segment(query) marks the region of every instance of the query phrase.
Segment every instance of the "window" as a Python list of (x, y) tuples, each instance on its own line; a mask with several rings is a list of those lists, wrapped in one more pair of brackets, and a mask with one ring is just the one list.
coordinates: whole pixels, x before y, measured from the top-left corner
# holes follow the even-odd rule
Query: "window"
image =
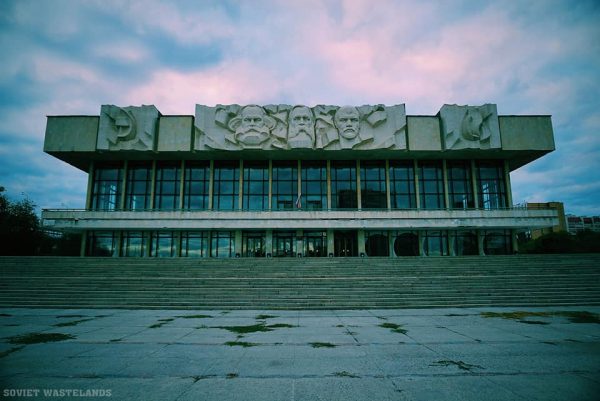
[(209, 257), (209, 232), (203, 231), (191, 231), (189, 232), (181, 232), (181, 257)]
[(144, 210), (150, 208), (151, 186), (151, 177), (152, 169), (149, 163), (137, 164), (131, 163), (128, 168), (127, 173), (127, 178), (125, 206), (127, 210)]
[(486, 255), (503, 255), (510, 254), (512, 250), (512, 238), (510, 230), (499, 230), (495, 231), (488, 231), (484, 232), (484, 251)]
[(385, 161), (362, 161), (360, 170), (361, 184), (361, 207), (364, 209), (387, 209), (387, 193), (385, 167)]
[(327, 173), (326, 162), (322, 161), (301, 161), (302, 178), (301, 186), (302, 190), (300, 199), (301, 201), (301, 207), (310, 210), (320, 210), (327, 209)]
[(122, 233), (121, 250), (121, 256), (130, 257), (141, 257), (146, 255), (146, 237), (143, 232), (135, 231), (126, 231)]
[(454, 251), (455, 255), (459, 256), (464, 255), (475, 255), (479, 254), (478, 244), (477, 237), (476, 233), (468, 231), (459, 231), (455, 233), (454, 244)]
[(87, 256), (117, 256), (118, 252), (117, 233), (113, 231), (97, 231), (95, 232), (91, 232), (88, 234), (87, 245)]
[(275, 257), (292, 257), (296, 256), (295, 252), (296, 248), (296, 235), (295, 231), (273, 231), (273, 252)]
[(264, 231), (242, 231), (242, 255), (245, 257), (265, 257), (265, 244), (266, 240)]
[(503, 171), (502, 162), (480, 162), (477, 169), (479, 205), (482, 209), (493, 209), (504, 208), (507, 206), (506, 195), (506, 190)]
[(94, 170), (94, 173), (91, 200), (91, 210), (116, 210), (120, 209), (122, 181), (123, 175), (123, 169), (119, 166), (100, 166)]
[(232, 257), (234, 253), (234, 240), (233, 233), (229, 231), (213, 231), (211, 234), (211, 244), (210, 253), (211, 257), (218, 258), (225, 258)]
[(423, 247), (423, 251), (425, 255), (430, 256), (448, 256), (448, 239), (447, 232), (443, 231), (424, 231), (422, 235)]
[(180, 192), (181, 182), (181, 165), (179, 162), (173, 163), (158, 163), (156, 170), (155, 195), (154, 198), (154, 209), (163, 210), (174, 210), (179, 209)]
[(450, 207), (453, 209), (466, 209), (475, 207), (472, 186), (470, 162), (464, 161), (447, 161), (447, 170), (448, 184)]
[(183, 208), (189, 210), (204, 210), (208, 209), (210, 174), (210, 166), (208, 161), (195, 162), (186, 162), (185, 168), (184, 193), (184, 199)]
[(356, 173), (356, 164), (353, 160), (348, 162), (342, 161), (331, 161), (331, 187), (332, 209), (357, 209), (357, 196)]
[(389, 235), (388, 231), (365, 231), (365, 251), (368, 256), (389, 256)]
[(214, 165), (213, 199), (213, 209), (220, 210), (238, 210), (239, 183), (239, 161), (216, 161)]
[(419, 162), (420, 180), (420, 205), (422, 209), (441, 209), (445, 208), (444, 194), (443, 173), (441, 162)]
[(269, 179), (268, 162), (244, 162), (243, 191), (243, 210), (268, 210)]
[(419, 256), (419, 249), (418, 236), (417, 232), (397, 232), (394, 242), (394, 252), (396, 256)]
[(272, 168), (272, 197), (271, 208), (274, 210), (279, 210), (292, 209), (296, 207), (295, 205), (298, 197), (298, 186), (297, 161), (285, 162), (274, 161)]
[(172, 231), (159, 231), (151, 233), (150, 252), (150, 256), (155, 257), (172, 257), (176, 256), (176, 250), (177, 234)]
[(414, 166), (413, 161), (390, 161), (389, 171), (390, 179), (390, 184), (391, 206), (394, 209), (407, 209), (416, 208), (416, 198), (414, 172)]

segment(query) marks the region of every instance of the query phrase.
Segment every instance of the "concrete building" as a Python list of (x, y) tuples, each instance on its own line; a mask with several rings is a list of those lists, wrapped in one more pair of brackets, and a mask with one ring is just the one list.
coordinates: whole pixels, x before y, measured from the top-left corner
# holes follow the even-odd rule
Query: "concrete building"
[(83, 233), (82, 255), (169, 257), (391, 256), (422, 255), (508, 254), (514, 252), (516, 231), (559, 225), (557, 209), (512, 207), (510, 172), (555, 149), (550, 116), (498, 116), (495, 105), (470, 106), (444, 105), (436, 116), (406, 115), (404, 105), (378, 105), (352, 106), (222, 105), (211, 107), (196, 104), (195, 115), (162, 115), (154, 106), (126, 107), (102, 105), (99, 116), (48, 116), (44, 151), (90, 174), (84, 210), (43, 210), (44, 224), (51, 229)]
[(547, 202), (545, 203), (527, 203), (526, 206), (527, 208), (532, 210), (549, 209), (553, 209), (557, 210), (558, 214), (558, 224), (553, 226), (531, 229), (529, 233), (531, 239), (536, 239), (544, 235), (552, 233), (565, 232), (567, 231), (567, 222), (564, 210), (564, 204), (561, 202)]
[(575, 235), (578, 232), (587, 230), (596, 232), (600, 232), (600, 216), (583, 216), (567, 215), (567, 231), (571, 234)]

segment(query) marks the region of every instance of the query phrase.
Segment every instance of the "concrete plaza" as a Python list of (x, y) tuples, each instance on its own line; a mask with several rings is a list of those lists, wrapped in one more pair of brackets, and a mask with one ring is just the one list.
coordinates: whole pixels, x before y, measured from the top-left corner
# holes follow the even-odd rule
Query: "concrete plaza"
[(60, 309), (0, 309), (0, 399), (25, 399), (208, 400), (475, 400), (600, 400), (600, 307), (575, 307), (466, 308), (454, 309), (279, 311), (250, 310), (216, 311)]

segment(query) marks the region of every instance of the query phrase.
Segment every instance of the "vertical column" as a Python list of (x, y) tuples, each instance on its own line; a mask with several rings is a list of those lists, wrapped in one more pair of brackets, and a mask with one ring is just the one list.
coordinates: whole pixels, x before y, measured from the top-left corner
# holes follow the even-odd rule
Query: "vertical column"
[(92, 160), (89, 165), (88, 174), (87, 193), (85, 207), (86, 210), (91, 210), (92, 206), (92, 195), (94, 182), (95, 168), (94, 161)]
[(445, 205), (445, 208), (448, 209), (450, 208), (448, 184), (447, 163), (446, 159), (442, 159), (443, 177), (444, 198)]
[(142, 234), (142, 245), (143, 247), (145, 242), (144, 255), (142, 256), (148, 257), (150, 256), (152, 248), (154, 245), (152, 241), (153, 241), (153, 233), (158, 236), (158, 231), (143, 231)]
[(295, 248), (296, 254), (301, 254), (302, 256), (306, 256), (304, 247), (303, 230), (299, 229), (297, 230), (296, 231), (296, 244)]
[(471, 160), (471, 170), (472, 188), (474, 199), (474, 203), (475, 209), (479, 209), (480, 208), (479, 201), (478, 190), (478, 186), (476, 170), (476, 165), (475, 160)]
[(513, 206), (512, 193), (510, 177), (510, 169), (507, 160), (504, 160), (503, 166), (505, 186), (506, 186), (506, 197), (507, 207), (510, 208)]
[(268, 228), (265, 232), (265, 255), (269, 254), (273, 255), (273, 230)]
[(389, 161), (387, 158), (385, 161), (385, 170), (386, 190), (386, 195), (387, 207), (389, 211), (391, 208), (391, 193), (390, 180), (389, 165)]
[(480, 230), (478, 230), (477, 233), (478, 245), (479, 255), (485, 255), (484, 246), (484, 233)]
[(179, 205), (179, 209), (183, 209), (184, 207), (185, 184), (185, 164), (184, 160), (181, 160), (180, 171), (180, 188)]
[(234, 256), (238, 255), (242, 256), (242, 231), (240, 230), (235, 230), (234, 236)]
[(302, 174), (301, 176), (302, 169), (301, 161), (300, 158), (297, 162), (297, 191), (298, 195), (296, 195), (300, 197), (300, 206), (302, 206)]
[(273, 179), (272, 168), (272, 160), (269, 160), (268, 163), (268, 210), (272, 210), (272, 183)]
[(450, 257), (451, 256), (456, 256), (455, 247), (456, 235), (456, 231), (454, 230), (448, 230), (448, 245), (449, 249), (448, 249)]
[[(332, 201), (331, 180), (331, 161), (327, 160), (326, 164), (327, 182), (327, 195), (328, 209), (332, 209)], [(333, 250), (333, 246), (331, 249)], [(332, 252), (334, 251), (329, 251)]]
[(83, 231), (82, 234), (80, 246), (80, 255), (81, 257), (86, 256), (86, 252), (87, 240), (88, 231), (86, 230), (87, 231)]
[(415, 188), (415, 192), (416, 208), (419, 209), (421, 208), (420, 203), (420, 183), (419, 181), (420, 175), (418, 167), (417, 160), (414, 160), (414, 172)]
[(417, 230), (418, 242), (418, 252), (419, 256), (426, 256), (424, 255), (423, 238), (423, 231), (419, 230), (418, 232)]
[(120, 201), (119, 210), (124, 210), (125, 208), (125, 203), (127, 184), (128, 164), (128, 160), (124, 161), (123, 173), (122, 184), (121, 197)]
[(150, 209), (153, 210), (155, 206), (154, 201), (155, 194), (156, 174), (156, 160), (153, 160), (152, 163), (151, 179), (150, 198)]
[(244, 174), (243, 167), (243, 161), (244, 160), (240, 159), (239, 164), (239, 177), (238, 198), (238, 208), (240, 211), (243, 207), (243, 172)]
[(112, 256), (117, 257), (121, 256), (123, 252), (122, 247), (123, 243), (122, 245), (123, 232), (124, 231), (121, 230), (117, 231), (115, 249)]
[[(357, 205), (359, 210), (362, 209), (362, 198), (361, 193), (362, 195), (361, 187), (360, 164), (360, 160), (356, 160), (356, 178), (357, 198)], [(360, 250), (360, 246), (359, 244), (359, 248)]]
[(363, 229), (359, 229), (357, 233), (358, 247), (358, 255), (361, 256), (362, 254), (366, 255), (365, 242), (365, 232)]
[(327, 229), (327, 247), (328, 257), (329, 255), (330, 254), (335, 255), (335, 248), (334, 231), (331, 229)]
[(213, 197), (214, 189), (213, 191), (214, 175), (214, 160), (210, 160), (209, 165), (209, 186), (208, 191), (209, 189), (208, 198), (208, 210), (212, 210), (213, 208)]

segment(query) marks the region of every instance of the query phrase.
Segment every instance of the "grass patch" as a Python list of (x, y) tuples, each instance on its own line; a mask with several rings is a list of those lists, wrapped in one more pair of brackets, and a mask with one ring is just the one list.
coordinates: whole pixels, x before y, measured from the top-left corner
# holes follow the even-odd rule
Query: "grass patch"
[(343, 371), (339, 372), (335, 372), (333, 375), (337, 377), (343, 377), (356, 378), (360, 378), (360, 376), (354, 374), (346, 371)]
[(231, 379), (236, 378), (239, 376), (237, 373), (228, 373), (226, 376), (227, 379)]
[(314, 348), (332, 348), (336, 347), (336, 345), (331, 343), (325, 342), (311, 342), (310, 345)]
[(442, 360), (435, 362), (431, 365), (429, 366), (449, 366), (453, 365), (458, 367), (459, 369), (463, 370), (470, 371), (473, 369), (484, 369), (484, 368), (478, 365), (476, 365), (468, 364), (462, 361)]
[(280, 324), (266, 325), (264, 322), (253, 325), (243, 326), (215, 326), (211, 328), (217, 328), (227, 330), (234, 333), (239, 334), (246, 334), (258, 332), (267, 332), (272, 331), (279, 328), (288, 328), (297, 327), (289, 324), (279, 323)]
[(239, 341), (227, 341), (229, 342), (225, 342), (224, 345), (231, 346), (240, 346), (245, 348), (250, 347), (258, 346), (258, 344), (254, 343)]
[(255, 319), (259, 320), (263, 320), (272, 318), (276, 318), (279, 316), (264, 314), (260, 314), (256, 316)]
[(167, 318), (163, 319), (159, 319), (158, 322), (148, 327), (151, 328), (159, 328), (168, 323), (174, 320), (174, 318)]
[(0, 358), (3, 358), (7, 356), (24, 348), (24, 346), (20, 346), (18, 347), (14, 347), (4, 351), (0, 352)]
[(407, 332), (407, 330), (402, 328), (402, 326), (394, 323), (384, 323), (377, 326), (389, 329), (393, 332), (395, 333), (406, 334)]
[(176, 316), (177, 318), (192, 319), (200, 319), (207, 318), (211, 318), (214, 316), (208, 315), (199, 314), (195, 315), (188, 315)]
[(75, 336), (67, 334), (57, 333), (30, 333), (28, 334), (20, 335), (7, 338), (8, 342), (12, 344), (33, 344), (62, 341), (76, 338)]
[(87, 319), (82, 319), (74, 321), (68, 322), (59, 323), (52, 325), (55, 327), (64, 327), (75, 326), (81, 323), (88, 321), (94, 320), (94, 318), (89, 318)]
[(562, 311), (542, 312), (520, 311), (516, 311), (514, 312), (505, 312), (501, 313), (493, 312), (482, 312), (481, 316), (485, 318), (500, 318), (519, 321), (523, 323), (532, 324), (548, 324), (547, 322), (539, 323), (531, 323), (531, 320), (524, 320), (533, 317), (564, 317), (573, 323), (591, 323), (600, 324), (600, 315), (585, 311)]

